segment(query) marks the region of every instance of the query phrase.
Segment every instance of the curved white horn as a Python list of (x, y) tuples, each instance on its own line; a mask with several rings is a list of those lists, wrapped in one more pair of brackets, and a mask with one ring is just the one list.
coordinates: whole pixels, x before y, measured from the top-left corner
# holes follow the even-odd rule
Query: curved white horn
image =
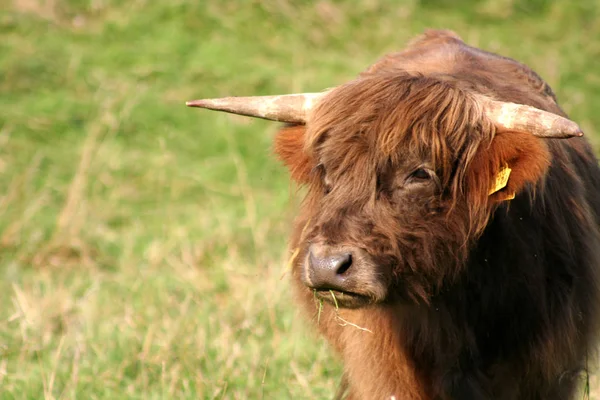
[(297, 94), (266, 96), (240, 97), (231, 97), (211, 99), (196, 100), (186, 102), (186, 106), (203, 108), (254, 117), (283, 122), (298, 123), (306, 123), (310, 111), (318, 101), (325, 93), (303, 93)]
[(483, 104), (485, 113), (488, 117), (499, 126), (508, 129), (528, 132), (538, 137), (545, 138), (561, 138), (580, 137), (584, 135), (578, 124), (564, 117), (529, 106), (507, 102), (496, 101), (484, 96), (477, 96), (479, 101)]

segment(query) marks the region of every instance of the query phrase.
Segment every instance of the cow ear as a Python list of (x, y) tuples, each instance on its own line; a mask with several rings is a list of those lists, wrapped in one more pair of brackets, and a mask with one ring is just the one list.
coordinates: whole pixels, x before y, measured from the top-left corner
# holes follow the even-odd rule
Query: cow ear
[(512, 199), (517, 194), (528, 184), (534, 184), (541, 180), (546, 173), (550, 164), (551, 155), (545, 141), (526, 132), (506, 131), (498, 131), (489, 147), (480, 148), (468, 169), (467, 176), (467, 190), (479, 198), (473, 200), (479, 203), (491, 202), (496, 203)]
[(306, 129), (305, 125), (291, 125), (280, 129), (275, 138), (274, 149), (279, 159), (286, 165), (290, 172), (292, 179), (301, 184), (308, 182), (312, 168), (312, 164), (310, 156), (305, 152), (305, 135)]

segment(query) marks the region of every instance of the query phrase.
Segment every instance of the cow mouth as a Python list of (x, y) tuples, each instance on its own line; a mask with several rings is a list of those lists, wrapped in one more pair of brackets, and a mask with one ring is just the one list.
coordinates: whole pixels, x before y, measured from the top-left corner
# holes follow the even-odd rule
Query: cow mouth
[(317, 299), (321, 301), (324, 301), (338, 308), (359, 308), (367, 305), (371, 303), (371, 299), (367, 296), (352, 292), (330, 289), (322, 289), (314, 289), (314, 294)]

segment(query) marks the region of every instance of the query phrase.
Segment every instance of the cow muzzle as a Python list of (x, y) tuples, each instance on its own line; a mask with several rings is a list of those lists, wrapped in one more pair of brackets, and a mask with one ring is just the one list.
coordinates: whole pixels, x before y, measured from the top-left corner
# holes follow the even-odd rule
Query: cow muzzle
[(378, 300), (384, 296), (384, 288), (375, 270), (375, 266), (366, 252), (359, 248), (344, 246), (329, 246), (321, 244), (311, 244), (308, 250), (303, 269), (302, 279), (304, 284), (315, 292), (317, 297), (340, 307), (355, 308), (363, 306)]

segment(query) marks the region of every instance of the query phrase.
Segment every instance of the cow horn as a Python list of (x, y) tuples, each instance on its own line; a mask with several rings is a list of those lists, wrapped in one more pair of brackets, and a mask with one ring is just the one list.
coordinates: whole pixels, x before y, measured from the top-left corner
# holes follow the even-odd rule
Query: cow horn
[(197, 107), (254, 117), (283, 122), (298, 123), (306, 123), (310, 110), (325, 93), (302, 93), (300, 94), (277, 95), (271, 96), (237, 97), (231, 97), (212, 99), (195, 100), (186, 102), (186, 105), (190, 107)]
[(486, 97), (480, 96), (484, 106), (485, 114), (500, 127), (507, 129), (529, 132), (537, 137), (546, 138), (561, 138), (580, 137), (584, 135), (578, 124), (564, 117), (529, 106), (507, 102), (494, 101)]
[[(187, 101), (186, 105), (190, 107), (197, 107), (283, 122), (298, 123), (306, 123), (310, 111), (314, 106), (327, 92), (307, 93), (269, 96), (233, 97)], [(484, 107), (485, 114), (499, 126), (506, 129), (530, 132), (536, 136), (544, 138), (567, 138), (584, 136), (581, 128), (574, 122), (564, 117), (529, 106), (507, 102), (495, 101), (485, 96), (477, 95), (478, 99)]]

